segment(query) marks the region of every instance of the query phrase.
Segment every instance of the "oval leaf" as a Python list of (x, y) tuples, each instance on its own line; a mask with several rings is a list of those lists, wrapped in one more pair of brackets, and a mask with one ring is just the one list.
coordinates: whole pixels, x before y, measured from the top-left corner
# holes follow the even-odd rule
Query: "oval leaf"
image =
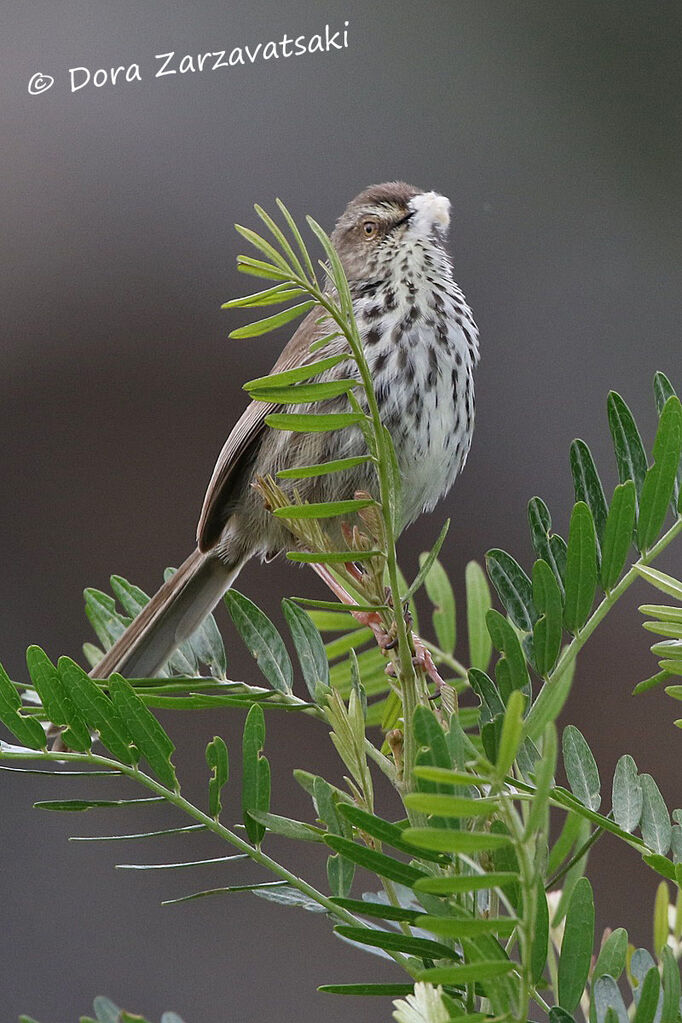
[(275, 690), (291, 695), (293, 687), (293, 669), (284, 643), (275, 627), (269, 619), (255, 604), (242, 594), (233, 589), (226, 592), (224, 599), (233, 622), (247, 646), (256, 660), (260, 669)]
[(471, 666), (486, 672), (490, 660), (492, 649), (492, 644), (486, 624), (486, 615), (491, 606), (491, 599), (490, 592), (484, 571), (477, 562), (472, 561), (467, 564), (465, 573), (467, 622), (469, 653)]
[(590, 510), (584, 502), (579, 502), (574, 506), (570, 525), (566, 567), (564, 624), (571, 633), (576, 634), (588, 619), (593, 604), (597, 583), (597, 569), (596, 538), (594, 524)]
[(612, 795), (612, 802), (614, 819), (617, 825), (627, 832), (631, 834), (639, 824), (642, 815), (643, 799), (642, 785), (639, 778), (635, 761), (630, 755), (622, 755), (618, 761), (614, 773)]
[(634, 482), (629, 480), (615, 488), (614, 493), (605, 528), (602, 552), (601, 581), (604, 590), (608, 592), (614, 587), (623, 570), (632, 541), (636, 516), (636, 495)]
[(567, 1011), (572, 1013), (577, 1007), (582, 996), (588, 977), (594, 937), (594, 903), (591, 885), (586, 877), (580, 877), (573, 888), (568, 907), (558, 967), (558, 994), (560, 1005)]
[(601, 802), (599, 774), (595, 759), (586, 741), (580, 731), (574, 725), (568, 725), (564, 730), (562, 740), (562, 747), (565, 770), (572, 792), (579, 801), (593, 811), (598, 811)]

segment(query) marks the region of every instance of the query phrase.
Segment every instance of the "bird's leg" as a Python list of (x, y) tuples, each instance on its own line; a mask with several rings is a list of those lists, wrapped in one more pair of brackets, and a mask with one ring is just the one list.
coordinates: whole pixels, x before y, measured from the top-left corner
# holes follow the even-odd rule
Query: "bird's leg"
[(416, 633), (412, 632), (411, 637), (415, 652), (413, 660), (416, 666), (420, 667), (425, 673), (436, 685), (436, 693), (439, 694), (444, 681), (437, 668), (429, 651), (421, 639)]
[[(387, 631), (378, 612), (352, 611), (353, 617), (361, 624), (371, 629), (380, 648), (386, 653), (397, 644), (392, 631)], [(437, 669), (430, 652), (416, 633), (411, 630), (410, 634), (414, 651), (413, 661), (416, 667), (421, 668), (435, 684), (439, 693), (444, 680)], [(340, 601), (345, 604), (352, 604), (356, 602), (343, 586), (334, 576), (327, 566), (320, 564), (311, 564), (312, 568)], [(345, 567), (351, 576), (361, 582), (362, 576), (356, 565), (350, 561)]]
[[(357, 611), (350, 611), (354, 618), (362, 625), (370, 628), (382, 650), (386, 648), (387, 633), (379, 612)], [(311, 566), (318, 575), (339, 600), (342, 604), (354, 604), (355, 600), (335, 577), (326, 565), (313, 563)], [(348, 563), (345, 567), (353, 577), (361, 581), (361, 577), (358, 568), (352, 563)]]

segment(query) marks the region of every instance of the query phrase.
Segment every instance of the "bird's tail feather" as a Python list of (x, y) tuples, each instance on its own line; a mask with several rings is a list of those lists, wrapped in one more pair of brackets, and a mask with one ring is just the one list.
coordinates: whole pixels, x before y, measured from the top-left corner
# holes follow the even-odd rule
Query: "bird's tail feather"
[(121, 636), (90, 673), (94, 678), (108, 678), (114, 671), (130, 678), (153, 677), (164, 665), (178, 646), (196, 630), (231, 585), (242, 567), (244, 560), (234, 565), (226, 564), (214, 555), (205, 554), (196, 549), (172, 576), (157, 592)]

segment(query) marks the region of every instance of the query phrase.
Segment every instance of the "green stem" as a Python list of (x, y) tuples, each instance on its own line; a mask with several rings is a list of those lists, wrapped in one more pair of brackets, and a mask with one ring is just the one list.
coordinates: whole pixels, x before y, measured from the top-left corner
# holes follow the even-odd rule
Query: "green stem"
[(413, 787), (413, 769), (416, 757), (416, 746), (412, 726), (412, 717), (418, 701), (416, 676), (412, 658), (412, 650), (406, 622), (400, 605), (400, 591), (394, 531), (394, 525), (391, 518), (392, 486), (390, 468), (392, 460), (384, 430), (369, 368), (351, 307), (345, 316), (318, 287), (311, 286), (313, 282), (292, 276), (292, 282), (306, 289), (311, 295), (327, 312), (345, 335), (358, 368), (366, 399), (376, 447), (379, 492), (386, 544), (386, 560), (390, 591), (392, 596), (397, 639), (404, 726), (404, 744), (402, 790), (409, 793)]
[(523, 907), (521, 918), (516, 928), (519, 944), (519, 959), (520, 996), (517, 1017), (518, 1023), (526, 1023), (531, 999), (534, 989), (532, 978), (532, 950), (536, 911), (534, 852), (529, 841), (524, 839), (524, 824), (509, 800), (500, 800), (500, 806), (513, 843), (519, 867), (519, 878)]
[(584, 626), (576, 634), (564, 651), (553, 671), (549, 675), (545, 685), (551, 685), (574, 660), (587, 641), (615, 604), (639, 576), (637, 569), (650, 564), (682, 531), (682, 517), (679, 517), (673, 525), (648, 552), (642, 555), (630, 568), (620, 581), (602, 600)]
[(545, 890), (549, 891), (561, 881), (572, 868), (576, 864), (582, 859), (593, 845), (606, 833), (604, 829), (597, 827), (585, 841), (579, 849), (562, 868), (560, 868), (550, 880), (545, 885)]
[(365, 751), (368, 757), (374, 761), (391, 783), (395, 787), (397, 774), (394, 764), (376, 748), (372, 742), (367, 738), (365, 738)]
[[(36, 751), (33, 753), (18, 753), (0, 752), (0, 759), (25, 761), (38, 759), (56, 762), (73, 761), (80, 763), (89, 763), (114, 770), (147, 788), (227, 842), (254, 861), (326, 909), (329, 914), (348, 924), (365, 927), (366, 923), (348, 911), (338, 906), (322, 893), (263, 852), (260, 848), (253, 847), (232, 831), (188, 801), (178, 792), (172, 791), (138, 769), (96, 754)], [(392, 957), (410, 976), (414, 975), (406, 957), (399, 953), (392, 953)]]

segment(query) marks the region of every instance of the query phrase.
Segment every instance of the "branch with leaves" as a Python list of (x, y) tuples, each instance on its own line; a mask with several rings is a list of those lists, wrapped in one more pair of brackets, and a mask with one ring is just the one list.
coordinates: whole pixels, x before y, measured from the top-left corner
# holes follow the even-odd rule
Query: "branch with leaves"
[[(228, 680), (224, 644), (212, 616), (177, 652), (157, 679), (93, 679), (70, 657), (53, 663), (38, 646), (27, 651), (27, 679), (14, 682), (0, 669), (0, 719), (15, 739), (0, 745), (3, 768), (42, 771), (64, 778), (115, 776), (124, 784), (119, 799), (55, 799), (36, 804), (40, 809), (69, 811), (130, 805), (153, 814), (154, 804), (173, 806), (178, 824), (161, 830), (150, 821), (137, 834), (107, 836), (110, 841), (144, 841), (208, 831), (218, 842), (218, 856), (175, 864), (120, 864), (127, 869), (156, 870), (249, 860), (263, 871), (257, 881), (197, 891), (168, 902), (241, 893), (327, 915), (340, 939), (388, 959), (385, 979), (321, 986), (322, 993), (392, 997), (398, 1022), (522, 1023), (542, 1011), (555, 1023), (569, 1023), (580, 1010), (588, 1023), (678, 1023), (682, 926), (682, 810), (669, 811), (654, 780), (625, 753), (616, 764), (608, 810), (603, 809), (599, 768), (584, 736), (570, 723), (558, 736), (557, 721), (576, 678), (577, 655), (631, 584), (642, 576), (680, 603), (682, 584), (650, 566), (682, 534), (682, 407), (667, 377), (658, 373), (653, 384), (660, 421), (649, 460), (631, 411), (619, 395), (609, 395), (607, 412), (620, 480), (609, 502), (588, 446), (577, 439), (569, 454), (576, 495), (566, 541), (553, 530), (549, 509), (537, 496), (528, 505), (534, 562), (528, 572), (503, 549), (489, 550), (485, 567), (502, 609), (494, 609), (485, 571), (472, 560), (464, 581), (468, 644), (464, 654), (456, 636), (455, 589), (437, 557), (446, 539), (447, 523), (410, 585), (397, 567), (399, 479), (390, 437), (381, 422), (344, 272), (329, 239), (313, 220), (307, 221), (323, 252), (324, 285), (319, 284), (312, 256), (284, 205), (278, 204), (288, 234), (257, 206), (270, 238), (239, 229), (264, 258), (239, 257), (240, 270), (276, 283), (266, 290), (226, 304), (250, 310), (295, 300), (297, 304), (233, 332), (233, 338), (256, 337), (318, 306), (329, 328), (304, 367), (247, 383), (249, 396), (283, 407), (267, 417), (270, 428), (300, 431), (361, 428), (367, 450), (364, 456), (279, 472), (279, 478), (255, 481), (268, 507), (291, 531), (290, 560), (312, 564), (337, 599), (284, 598), (281, 612), (298, 660), (294, 665), (279, 627), (245, 595), (231, 589), (224, 600), (236, 630), (254, 656), (259, 682)], [(630, 947), (623, 928), (612, 931), (595, 955), (593, 891), (585, 872), (590, 847), (603, 836), (616, 839), (662, 877), (654, 909), (654, 954)], [(271, 809), (266, 713), (275, 709), (312, 716), (326, 728), (345, 769), (344, 788), (304, 768), (294, 775), (311, 799), (311, 820), (296, 820)], [(154, 711), (207, 709), (228, 707), (246, 710), (242, 745), (241, 822), (227, 822), (222, 793), (230, 783), (228, 748), (220, 735), (208, 741), (206, 805), (186, 798), (171, 736)], [(86, 590), (86, 611), (100, 645), (85, 644), (85, 658), (94, 665), (149, 599), (138, 587), (114, 575), (111, 594)], [(343, 502), (309, 504), (281, 489), (281, 481), (341, 471), (360, 458), (376, 469), (376, 490)], [(660, 671), (636, 687), (637, 694), (682, 675), (682, 613), (677, 605), (644, 605)], [(327, 864), (328, 891), (321, 890), (269, 854), (271, 834), (317, 845)], [(94, 1003), (98, 1023), (124, 1023), (131, 1017), (104, 998)], [(430, 636), (421, 638), (415, 599), (423, 589), (431, 605)], [(376, 876), (372, 891), (353, 892), (357, 866)], [(392, 788), (404, 809), (396, 820), (379, 811)], [(48, 749), (49, 723), (61, 727), (67, 752)], [(348, 401), (347, 412), (315, 409), (331, 397)], [(332, 362), (350, 367), (342, 380), (323, 379)], [(342, 339), (343, 350), (325, 355), (325, 345)], [(632, 991), (632, 1005), (623, 1000), (622, 977)], [(560, 758), (569, 788), (556, 781)], [(671, 683), (666, 692), (679, 700), (682, 687)], [(342, 531), (330, 533), (329, 522), (342, 519)]]

